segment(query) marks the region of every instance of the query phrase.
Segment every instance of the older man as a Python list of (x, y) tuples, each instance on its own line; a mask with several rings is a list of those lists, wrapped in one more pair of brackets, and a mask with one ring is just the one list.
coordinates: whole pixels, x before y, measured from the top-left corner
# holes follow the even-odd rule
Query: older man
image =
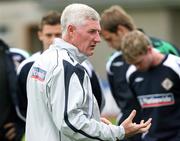
[(92, 8), (83, 4), (71, 4), (65, 8), (61, 16), (62, 34), (62, 39), (56, 39), (53, 45), (48, 49), (36, 60), (31, 69), (28, 76), (27, 88), (28, 100), (28, 104), (26, 128), (26, 141), (37, 141), (41, 140), (46, 141), (60, 141), (58, 140), (67, 141), (84, 140), (88, 141), (95, 140), (110, 140), (114, 141), (139, 133), (145, 132), (151, 127), (151, 119), (145, 122), (143, 121), (139, 124), (131, 123), (137, 111), (132, 111), (132, 112), (128, 119), (123, 122), (121, 126), (115, 126), (110, 124), (106, 120), (100, 121), (100, 114), (97, 102), (92, 92), (90, 80), (88, 75), (84, 69), (80, 64), (82, 62), (89, 56), (93, 55), (96, 44), (101, 41), (99, 33), (101, 29), (99, 21), (99, 14)]

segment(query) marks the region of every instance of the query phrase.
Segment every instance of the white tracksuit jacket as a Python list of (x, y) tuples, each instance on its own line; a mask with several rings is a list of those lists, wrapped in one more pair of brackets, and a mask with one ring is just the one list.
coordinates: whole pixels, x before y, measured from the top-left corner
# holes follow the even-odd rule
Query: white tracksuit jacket
[(115, 141), (124, 138), (124, 130), (122, 126), (108, 125), (105, 124), (100, 121), (100, 115), (97, 103), (95, 97), (93, 96), (90, 81), (88, 76), (86, 72), (79, 64), (86, 59), (86, 56), (79, 52), (77, 48), (66, 42), (61, 39), (55, 39), (53, 45), (46, 51), (36, 60), (29, 73), (27, 81), (27, 86), (28, 104), (26, 126), (26, 141), (94, 141)]

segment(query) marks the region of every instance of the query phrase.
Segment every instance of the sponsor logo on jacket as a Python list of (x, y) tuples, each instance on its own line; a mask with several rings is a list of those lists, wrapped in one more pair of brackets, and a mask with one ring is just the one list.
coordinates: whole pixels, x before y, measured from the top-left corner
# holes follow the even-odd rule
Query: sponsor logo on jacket
[(162, 94), (153, 94), (141, 96), (138, 96), (138, 99), (142, 108), (158, 107), (172, 105), (175, 103), (174, 96), (172, 93), (164, 93), (166, 94), (162, 93), (164, 94), (160, 93)]
[(33, 78), (40, 81), (44, 81), (45, 80), (46, 72), (46, 71), (38, 67), (33, 67), (31, 78)]

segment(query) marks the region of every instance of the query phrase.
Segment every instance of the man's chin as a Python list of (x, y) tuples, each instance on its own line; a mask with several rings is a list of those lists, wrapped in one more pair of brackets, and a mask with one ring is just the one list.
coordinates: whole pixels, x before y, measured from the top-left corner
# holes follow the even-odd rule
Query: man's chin
[(88, 56), (92, 56), (94, 53), (94, 51), (93, 51), (89, 53)]

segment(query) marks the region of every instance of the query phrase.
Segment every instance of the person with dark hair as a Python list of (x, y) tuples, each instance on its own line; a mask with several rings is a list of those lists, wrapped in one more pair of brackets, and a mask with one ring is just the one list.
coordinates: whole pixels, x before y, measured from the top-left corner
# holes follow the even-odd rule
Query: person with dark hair
[(60, 20), (59, 20), (61, 16), (61, 14), (55, 11), (51, 11), (46, 14), (46, 15), (42, 17), (41, 22), (39, 25), (39, 29), (38, 34), (39, 39), (42, 43), (42, 48), (43, 46), (42, 51), (43, 51), (49, 48), (49, 47), (52, 43), (53, 40), (56, 36), (57, 38), (61, 37), (61, 29)]
[(133, 30), (135, 31), (130, 32), (123, 37), (121, 47), (122, 52), (125, 59), (129, 64), (131, 64), (126, 73), (126, 78), (129, 85), (134, 95), (137, 99), (141, 107), (142, 113), (141, 115), (143, 119), (147, 119), (149, 116), (153, 118), (151, 130), (142, 136), (142, 141), (180, 141), (180, 107), (179, 109), (180, 103), (180, 86), (179, 88), (180, 80), (180, 58), (171, 54), (163, 54), (154, 49), (153, 45), (149, 37), (143, 33), (137, 30)]
[(17, 80), (16, 69), (16, 65), (20, 64), (28, 55), (26, 52), (20, 49), (10, 48), (9, 47), (4, 41), (0, 39), (0, 90), (0, 137), (0, 141), (20, 141), (22, 137), (25, 130), (25, 119), (22, 115), (20, 110), (19, 99), (18, 95), (17, 94)]
[(18, 85), (19, 89), (18, 90), (18, 94), (20, 98), (20, 100), (22, 111), (24, 111), (23, 116), (27, 117), (26, 116), (27, 103), (27, 99), (26, 84), (28, 73), (35, 60), (40, 56), (42, 52), (46, 50), (52, 43), (54, 38), (58, 37), (59, 39), (61, 36), (61, 31), (60, 18), (61, 14), (55, 11), (50, 11), (45, 15), (43, 16), (39, 25), (38, 33), (38, 37), (42, 44), (42, 50), (39, 51), (35, 53), (30, 57), (23, 61), (19, 66), (17, 71), (18, 77)]
[(61, 140), (64, 141), (87, 140), (85, 141), (109, 140), (116, 141), (135, 134), (147, 132), (151, 125), (151, 119), (145, 121), (143, 120), (139, 123), (133, 123), (132, 121), (137, 111), (133, 110), (129, 117), (119, 126), (112, 125), (106, 120), (101, 121), (99, 108), (96, 100), (92, 92), (91, 82), (90, 81), (89, 76), (81, 63), (86, 60), (88, 56), (92, 56), (97, 43), (99, 43), (101, 39), (99, 34), (101, 30), (99, 21), (100, 19), (99, 14), (92, 8), (84, 4), (70, 4), (63, 10), (61, 18), (62, 34), (62, 39), (56, 38), (53, 43), (35, 62), (31, 68), (27, 80), (27, 89), (28, 103), (26, 125), (26, 141), (37, 141), (41, 140), (46, 141), (57, 141)]

